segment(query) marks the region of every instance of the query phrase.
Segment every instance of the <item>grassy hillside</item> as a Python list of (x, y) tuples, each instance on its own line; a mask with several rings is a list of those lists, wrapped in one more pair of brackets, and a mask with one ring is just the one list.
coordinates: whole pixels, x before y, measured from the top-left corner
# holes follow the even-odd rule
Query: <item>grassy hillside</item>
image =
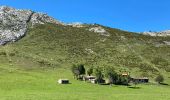
[[(110, 37), (99, 35), (101, 34), (88, 31), (88, 29), (95, 26), (90, 25), (86, 25), (86, 27), (79, 28), (75, 28), (70, 26), (66, 26), (49, 24), (39, 25), (33, 28), (29, 29), (26, 36), (20, 40), (14, 43), (10, 43), (4, 46), (0, 46), (0, 99), (3, 100), (57, 100), (55, 99), (65, 100), (111, 100), (115, 99), (120, 100), (141, 100), (145, 99), (156, 100), (169, 100), (170, 98), (168, 94), (170, 93), (169, 86), (158, 85), (156, 84), (136, 85), (140, 89), (135, 89), (124, 86), (108, 86), (96, 85), (74, 80), (72, 74), (69, 67), (73, 64), (78, 64), (80, 63), (85, 64), (85, 67), (97, 66), (104, 67), (114, 67), (117, 71), (121, 70), (125, 70), (130, 71), (132, 76), (149, 76), (150, 78), (154, 78), (156, 74), (162, 73), (165, 77), (165, 83), (170, 84), (170, 46), (166, 45), (163, 41), (170, 41), (170, 37), (151, 37), (129, 32), (127, 32), (102, 26), (106, 30), (110, 33)], [(72, 84), (65, 85), (61, 85), (57, 84), (57, 80), (61, 78), (68, 78)]]
[[(87, 67), (92, 66), (98, 66), (103, 67), (112, 66), (117, 70), (124, 69), (130, 71), (134, 74), (139, 76), (143, 75), (151, 77), (153, 74), (157, 74), (164, 71), (170, 72), (170, 47), (162, 42), (165, 41), (170, 41), (170, 37), (154, 37), (146, 36), (134, 33), (128, 32), (123, 31), (102, 26), (106, 30), (111, 34), (109, 37), (100, 35), (101, 34), (88, 31), (89, 27), (100, 26), (98, 25), (85, 25), (86, 27), (81, 28), (77, 28), (69, 26), (56, 25), (50, 24), (46, 24), (44, 25), (40, 25), (29, 29), (26, 36), (22, 39), (16, 42), (0, 47), (0, 56), (1, 63), (8, 63), (20, 65), (29, 68), (34, 67), (34, 65), (41, 67), (68, 67), (76, 63), (84, 63)], [(138, 71), (138, 73), (134, 72)]]

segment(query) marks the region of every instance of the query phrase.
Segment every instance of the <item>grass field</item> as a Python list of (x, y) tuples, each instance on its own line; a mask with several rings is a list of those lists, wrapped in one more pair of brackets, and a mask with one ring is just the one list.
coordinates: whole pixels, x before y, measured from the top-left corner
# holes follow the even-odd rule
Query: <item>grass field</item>
[[(2, 64), (4, 65), (0, 65), (0, 100), (116, 100), (166, 100), (170, 100), (170, 86), (156, 85), (138, 85), (136, 86), (140, 89), (136, 89), (130, 88), (126, 86), (115, 86), (97, 85), (75, 80), (73, 79), (72, 74), (69, 69), (60, 68), (50, 69), (40, 69), (35, 67), (34, 69), (30, 69), (22, 68), (14, 65)], [(71, 84), (65, 85), (63, 85), (57, 84), (57, 80), (60, 78), (68, 78), (71, 82)], [(166, 79), (168, 83), (168, 81), (170, 80)]]

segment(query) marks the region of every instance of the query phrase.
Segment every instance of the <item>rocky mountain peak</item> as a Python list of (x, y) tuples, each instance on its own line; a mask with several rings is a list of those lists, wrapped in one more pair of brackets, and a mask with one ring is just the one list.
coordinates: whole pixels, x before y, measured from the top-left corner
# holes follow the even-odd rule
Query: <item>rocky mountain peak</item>
[(0, 9), (0, 45), (6, 44), (6, 43), (18, 40), (19, 39), (25, 35), (28, 28), (28, 22), (32, 27), (36, 24), (43, 24), (47, 23), (60, 24), (64, 24), (62, 23), (47, 15), (48, 14), (39, 13), (29, 10), (24, 10), (16, 9), (11, 7), (5, 6), (1, 6)]

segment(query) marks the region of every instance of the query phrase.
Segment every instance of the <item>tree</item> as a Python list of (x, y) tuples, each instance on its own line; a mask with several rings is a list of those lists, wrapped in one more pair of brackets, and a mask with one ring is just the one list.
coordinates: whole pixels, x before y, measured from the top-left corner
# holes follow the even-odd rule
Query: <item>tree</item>
[(97, 83), (101, 83), (103, 80), (104, 74), (103, 76), (102, 69), (98, 67), (99, 68), (95, 68), (94, 70), (94, 74), (96, 77), (96, 79)]
[(88, 76), (89, 75), (90, 77), (93, 72), (93, 68), (92, 67), (88, 69), (87, 72)]
[(118, 75), (112, 68), (108, 68), (106, 69), (105, 70), (105, 77), (108, 78), (110, 84), (116, 84), (118, 79)]
[(121, 85), (128, 85), (129, 80), (129, 76), (126, 76), (118, 75), (118, 79), (116, 84)]
[(110, 84), (123, 85), (128, 85), (130, 77), (131, 76), (122, 76), (121, 74), (119, 75), (116, 71), (115, 72), (113, 68), (109, 68), (109, 67), (105, 69), (105, 76), (109, 81)]
[(74, 78), (78, 79), (82, 78), (79, 76), (85, 74), (85, 69), (83, 64), (77, 65), (74, 64), (71, 68), (71, 70), (74, 76)]
[(79, 71), (80, 71), (80, 75), (81, 75), (85, 74), (86, 70), (85, 72), (85, 68), (83, 64), (80, 64), (77, 66)]
[(77, 66), (76, 65), (72, 65), (71, 70), (74, 76), (74, 78), (78, 79), (78, 78), (80, 74), (80, 72)]
[(159, 83), (159, 84), (164, 81), (164, 79), (163, 75), (158, 75), (155, 79), (155, 81)]

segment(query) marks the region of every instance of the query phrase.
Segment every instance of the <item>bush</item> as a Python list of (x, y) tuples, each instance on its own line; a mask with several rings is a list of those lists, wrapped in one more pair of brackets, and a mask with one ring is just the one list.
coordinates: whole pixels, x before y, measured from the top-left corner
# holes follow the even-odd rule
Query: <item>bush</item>
[(164, 81), (164, 79), (163, 75), (158, 75), (155, 79), (155, 81), (159, 83), (159, 84)]
[(93, 68), (92, 67), (88, 69), (87, 72), (88, 76), (89, 75), (90, 77), (93, 72)]
[(118, 75), (112, 68), (108, 68), (106, 69), (105, 70), (105, 77), (108, 78), (110, 84), (116, 84), (118, 79)]
[(79, 78), (81, 77), (79, 76), (85, 74), (85, 69), (83, 64), (79, 64), (81, 65), (73, 65), (71, 68), (72, 73), (74, 74), (74, 78), (80, 79)]
[(71, 70), (74, 76), (74, 78), (78, 79), (78, 78), (80, 74), (80, 72), (77, 66), (76, 65), (72, 65)]
[(115, 84), (120, 85), (128, 85), (129, 81), (129, 77), (124, 77), (126, 76), (119, 75), (118, 78), (117, 83)]
[(6, 56), (7, 55), (6, 52), (0, 52), (0, 55), (2, 55)]
[(95, 68), (94, 70), (94, 74), (96, 77), (96, 79), (97, 83), (101, 83), (103, 80), (104, 76), (102, 72), (102, 69), (98, 67), (99, 68)]
[(80, 75), (86, 74), (85, 73), (85, 68), (83, 64), (80, 64), (77, 66), (79, 71), (80, 71)]

